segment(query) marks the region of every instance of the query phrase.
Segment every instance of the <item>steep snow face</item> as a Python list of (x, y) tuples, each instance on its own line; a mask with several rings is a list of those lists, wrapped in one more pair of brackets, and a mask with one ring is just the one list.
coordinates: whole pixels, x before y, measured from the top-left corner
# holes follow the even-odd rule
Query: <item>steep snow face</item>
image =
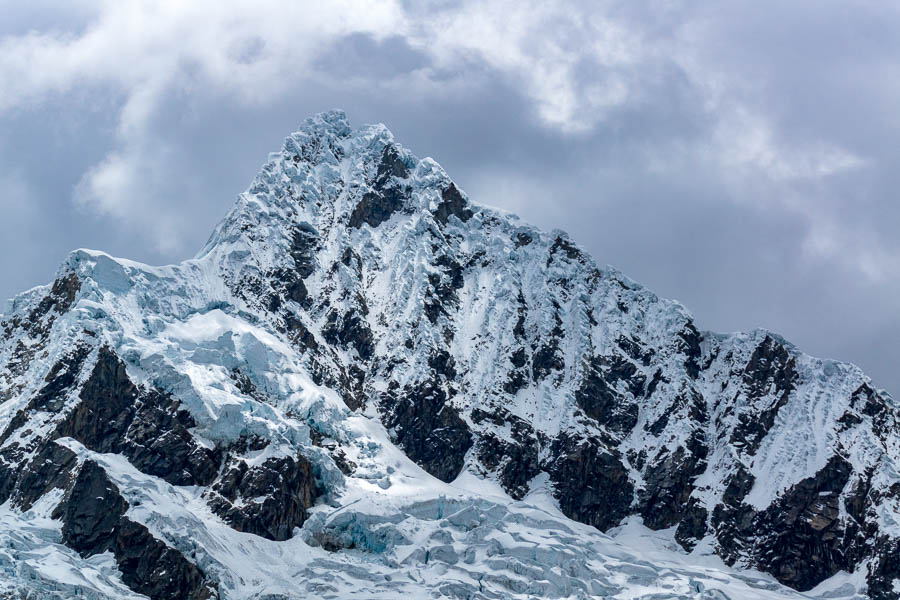
[[(371, 597), (643, 597), (801, 597), (768, 577), (814, 596), (895, 598), (900, 556), (897, 406), (854, 366), (814, 359), (767, 331), (722, 335), (698, 331), (684, 306), (659, 298), (610, 267), (601, 268), (562, 232), (543, 233), (509, 214), (471, 203), (434, 160), (414, 157), (381, 124), (352, 130), (343, 112), (329, 112), (310, 119), (270, 159), (194, 260), (156, 268), (83, 249), (70, 254), (53, 285), (29, 291), (12, 302), (0, 325), (0, 510), (8, 552), (0, 561), (0, 581), (49, 594), (95, 597), (344, 597), (355, 591)], [(737, 574), (721, 563), (767, 573)], [(616, 542), (596, 530), (620, 532)]]
[[(699, 337), (686, 310), (675, 302), (662, 300), (611, 269), (601, 269), (560, 231), (545, 234), (520, 222), (515, 216), (470, 204), (435, 161), (418, 159), (397, 144), (384, 126), (371, 126), (352, 133), (340, 112), (321, 116), (287, 139), (281, 153), (275, 154), (214, 235), (200, 257), (217, 263), (235, 294), (249, 296), (248, 303), (276, 310), (292, 299), (301, 310), (288, 311), (284, 325), (322, 333), (327, 350), (317, 360), (344, 373), (355, 368), (360, 371), (346, 395), (351, 405), (375, 404), (395, 388), (402, 391), (431, 382), (470, 423), (472, 412), (505, 410), (551, 438), (563, 431), (593, 433), (597, 424), (577, 412), (576, 387), (592, 371), (624, 369), (651, 382), (655, 374), (658, 398), (673, 398), (690, 385), (691, 368), (698, 369)], [(686, 429), (672, 426), (665, 436), (673, 446), (686, 440)], [(644, 419), (656, 419), (672, 407), (650, 402)], [(633, 429), (628, 413), (617, 432), (622, 437)], [(636, 428), (632, 445), (643, 447), (642, 428)], [(590, 362), (611, 356), (624, 363), (600, 364)], [(610, 395), (635, 396), (631, 391), (616, 390), (612, 381)], [(442, 475), (452, 480), (460, 464)]]

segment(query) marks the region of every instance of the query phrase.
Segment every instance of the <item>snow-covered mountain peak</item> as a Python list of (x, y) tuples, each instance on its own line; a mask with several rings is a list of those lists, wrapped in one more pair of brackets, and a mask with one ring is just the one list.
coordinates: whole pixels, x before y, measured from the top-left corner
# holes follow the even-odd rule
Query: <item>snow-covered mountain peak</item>
[[(659, 297), (612, 268), (602, 268), (562, 231), (543, 232), (506, 213), (471, 202), (434, 160), (415, 157), (381, 124), (352, 129), (343, 111), (330, 111), (310, 118), (274, 152), (194, 260), (156, 268), (87, 249), (70, 253), (53, 283), (18, 296), (0, 320), (0, 496), (6, 528), (36, 552), (49, 543), (58, 560), (89, 573), (73, 592), (127, 598), (127, 588), (153, 597), (246, 598), (341, 595), (359, 587), (374, 597), (425, 594), (475, 598), (675, 595), (799, 597), (771, 580), (735, 574), (722, 564), (757, 569), (789, 587), (893, 598), (900, 557), (900, 447), (896, 406), (855, 366), (812, 358), (764, 329), (726, 335), (700, 331), (683, 305)], [(664, 540), (656, 555), (665, 568), (639, 567), (628, 550), (590, 528)], [(59, 579), (20, 560), (0, 561), (0, 571), (41, 584)], [(172, 577), (164, 582), (135, 566), (152, 563)]]
[(246, 254), (253, 256), (260, 271), (276, 269), (301, 239), (335, 240), (347, 244), (355, 243), (354, 230), (377, 227), (397, 214), (427, 217), (442, 224), (452, 217), (469, 219), (468, 201), (438, 164), (430, 159), (421, 160), (397, 143), (388, 129), (380, 124), (351, 129), (343, 111), (329, 111), (308, 119), (300, 129), (286, 138), (280, 152), (273, 153), (246, 191), (242, 194), (229, 214), (217, 228), (198, 257), (216, 253), (223, 263), (232, 262), (244, 266)]

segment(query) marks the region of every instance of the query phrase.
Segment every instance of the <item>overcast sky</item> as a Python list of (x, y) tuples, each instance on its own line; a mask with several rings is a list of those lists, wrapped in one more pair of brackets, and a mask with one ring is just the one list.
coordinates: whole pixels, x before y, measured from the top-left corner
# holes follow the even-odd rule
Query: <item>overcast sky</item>
[(287, 2), (280, 1), (58, 2), (0, 0), (0, 298), (49, 281), (68, 250), (84, 246), (159, 265), (193, 256), (271, 151), (311, 113), (343, 107), (353, 123), (384, 122), (416, 155), (435, 157), (474, 201), (512, 210), (541, 228), (564, 228), (601, 263), (612, 264), (656, 292), (682, 301), (705, 329), (729, 331), (762, 326), (782, 334), (810, 353), (857, 363), (900, 399), (900, 47), (900, 4), (885, 1), (611, 2)]

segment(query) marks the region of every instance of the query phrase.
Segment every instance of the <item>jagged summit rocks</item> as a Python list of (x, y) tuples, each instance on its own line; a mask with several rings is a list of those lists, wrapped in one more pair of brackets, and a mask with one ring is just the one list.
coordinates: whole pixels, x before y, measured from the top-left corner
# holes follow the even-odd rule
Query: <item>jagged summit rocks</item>
[[(716, 593), (792, 598), (791, 590), (864, 588), (871, 598), (896, 598), (900, 551), (897, 405), (854, 366), (812, 358), (767, 331), (723, 335), (700, 331), (682, 305), (660, 298), (611, 268), (601, 268), (563, 232), (542, 232), (505, 213), (472, 203), (434, 160), (416, 158), (381, 124), (352, 129), (342, 111), (313, 116), (273, 154), (194, 260), (156, 268), (81, 249), (68, 257), (54, 283), (16, 298), (0, 322), (0, 494), (10, 543), (27, 553), (48, 552), (83, 578), (42, 570), (23, 557), (0, 560), (0, 577), (23, 579), (26, 591), (99, 597), (341, 597), (356, 589), (387, 597), (410, 593), (472, 598), (633, 596), (639, 590), (685, 597)], [(635, 528), (639, 522), (692, 553), (654, 571), (597, 532)], [(789, 587), (720, 569), (698, 584), (696, 570), (672, 565), (708, 561), (711, 554), (736, 569), (755, 568)]]

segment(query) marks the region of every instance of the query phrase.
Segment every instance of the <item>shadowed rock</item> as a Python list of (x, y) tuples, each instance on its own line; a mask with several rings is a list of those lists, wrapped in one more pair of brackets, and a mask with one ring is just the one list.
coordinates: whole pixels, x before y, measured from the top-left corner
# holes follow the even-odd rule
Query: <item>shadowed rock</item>
[(441, 195), (442, 201), (438, 206), (434, 213), (435, 220), (439, 223), (443, 225), (447, 224), (451, 215), (455, 216), (463, 222), (467, 221), (474, 215), (454, 183), (451, 183), (448, 187), (443, 190)]
[(318, 494), (311, 463), (302, 456), (268, 458), (262, 465), (250, 466), (247, 461), (237, 458), (232, 460), (212, 487), (214, 493), (207, 494), (210, 508), (236, 530), (254, 534), (276, 541), (282, 541), (291, 538), (294, 528), (302, 525), (307, 517), (307, 511)]
[[(579, 387), (575, 393), (575, 402), (591, 418), (615, 432), (626, 433), (636, 425), (638, 418), (638, 405), (633, 401), (635, 397), (642, 393), (645, 378), (632, 363), (618, 356), (608, 357), (595, 356), (591, 358), (585, 369), (585, 374)], [(620, 381), (626, 393), (618, 392)], [(630, 391), (631, 397), (626, 396)]]
[(431, 474), (445, 482), (454, 480), (462, 469), (466, 453), (473, 444), (471, 432), (456, 410), (449, 402), (445, 390), (431, 382), (425, 382), (416, 386), (406, 387), (400, 394), (395, 387), (381, 404), (386, 427), (393, 430), (397, 443), (409, 457)]
[(208, 600), (218, 597), (215, 587), (207, 584), (203, 574), (197, 566), (185, 559), (183, 555), (151, 535), (146, 527), (125, 517), (128, 505), (104, 470), (92, 460), (86, 460), (82, 466), (63, 502), (55, 509), (53, 517), (62, 520), (62, 542), (86, 558), (107, 551), (112, 551), (124, 583), (133, 590), (156, 600)]
[(124, 454), (142, 472), (160, 477), (175, 485), (203, 485), (212, 481), (218, 470), (219, 457), (216, 451), (205, 448), (195, 441), (188, 429), (196, 425), (188, 413), (180, 409), (179, 403), (169, 395), (158, 391), (145, 392), (136, 387), (127, 376), (125, 366), (111, 350), (105, 346), (100, 349), (96, 363), (80, 394), (81, 401), (55, 431), (58, 437), (72, 437), (96, 452), (112, 452)]
[(619, 524), (624, 517), (628, 515), (634, 494), (633, 486), (629, 480), (627, 471), (619, 457), (593, 438), (579, 439), (562, 435), (553, 441), (550, 451), (551, 462), (545, 466), (554, 485), (554, 494), (563, 513), (572, 519), (594, 526), (603, 531)]
[(788, 401), (795, 386), (797, 375), (795, 368), (795, 359), (789, 355), (784, 346), (767, 335), (764, 340), (754, 351), (741, 377), (747, 397), (751, 400), (758, 400), (772, 393), (776, 395), (775, 401), (763, 410), (750, 413), (741, 413), (738, 418), (740, 422), (733, 432), (730, 441), (749, 455), (755, 454), (765, 436), (772, 427), (779, 411)]
[(348, 225), (353, 228), (360, 228), (364, 223), (372, 227), (376, 227), (390, 218), (392, 214), (402, 209), (409, 196), (409, 188), (397, 182), (397, 179), (405, 179), (408, 175), (408, 170), (393, 146), (386, 146), (383, 152), (372, 187), (372, 191), (365, 193), (351, 214)]

